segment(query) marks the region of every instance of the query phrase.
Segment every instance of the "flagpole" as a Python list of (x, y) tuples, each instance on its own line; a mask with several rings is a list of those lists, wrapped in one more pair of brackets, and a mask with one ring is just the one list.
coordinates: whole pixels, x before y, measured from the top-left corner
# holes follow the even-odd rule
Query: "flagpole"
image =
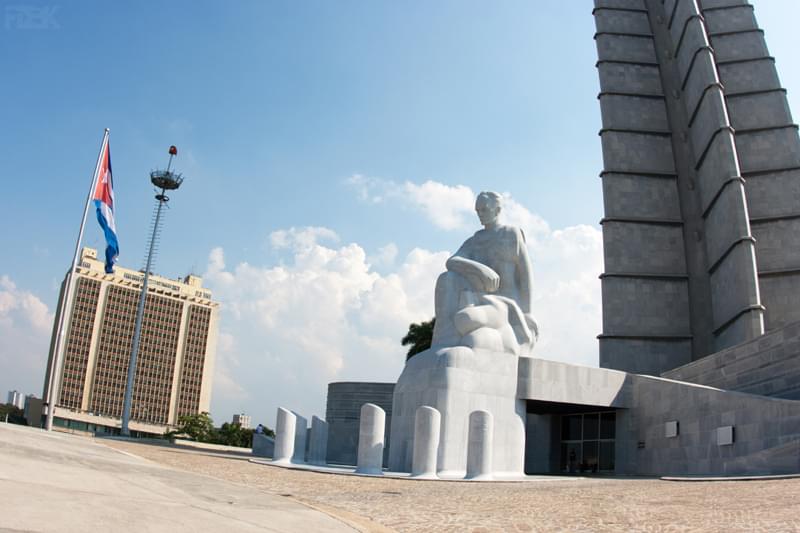
[(47, 414), (45, 428), (48, 432), (52, 430), (55, 406), (59, 396), (65, 346), (65, 336), (69, 319), (69, 311), (72, 306), (74, 278), (74, 274), (80, 259), (80, 251), (88, 212), (95, 192), (101, 161), (109, 140), (109, 128), (105, 128), (104, 134), (86, 201), (74, 253), (72, 265), (66, 277), (64, 290), (59, 311), (59, 321), (56, 334), (55, 352), (50, 370), (50, 377), (48, 385)]

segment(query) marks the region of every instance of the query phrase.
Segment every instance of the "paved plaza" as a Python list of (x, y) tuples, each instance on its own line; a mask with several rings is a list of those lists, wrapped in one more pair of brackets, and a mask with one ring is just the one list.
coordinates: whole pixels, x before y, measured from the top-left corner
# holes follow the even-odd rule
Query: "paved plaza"
[(800, 531), (800, 479), (726, 482), (676, 482), (639, 478), (553, 478), (526, 482), (476, 483), (370, 478), (327, 474), (260, 465), (235, 456), (213, 455), (196, 451), (117, 441), (109, 445), (165, 465), (247, 485), (256, 489), (306, 503), (347, 521), (363, 531), (450, 531), (454, 532), (601, 531)]
[[(271, 494), (222, 479), (213, 479), (194, 472), (167, 467), (106, 446), (102, 440), (0, 423), (0, 490), (4, 505), (0, 513), (0, 531), (73, 532), (98, 531), (182, 531), (205, 532), (240, 531), (245, 532), (268, 531), (279, 532), (310, 531), (355, 531), (340, 520), (277, 494)], [(147, 446), (133, 445), (131, 449), (149, 450)]]
[(121, 531), (378, 531), (770, 531), (800, 531), (800, 479), (727, 482), (682, 482), (629, 478), (552, 478), (516, 483), (474, 483), (371, 478), (327, 474), (254, 464), (244, 454), (66, 435), (0, 424), (0, 487), (6, 503), (0, 517), (0, 531), (83, 531), (94, 529)]

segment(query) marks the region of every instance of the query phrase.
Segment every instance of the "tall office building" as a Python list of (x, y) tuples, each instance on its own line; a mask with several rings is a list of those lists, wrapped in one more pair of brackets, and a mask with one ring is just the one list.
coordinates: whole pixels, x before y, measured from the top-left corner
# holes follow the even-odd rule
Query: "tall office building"
[(23, 408), (23, 403), (24, 399), (22, 394), (16, 390), (8, 391), (7, 399), (7, 403), (21, 409)]
[[(143, 277), (143, 273), (119, 267), (111, 274), (104, 273), (104, 263), (98, 259), (96, 250), (83, 248), (73, 287), (72, 306), (67, 322), (65, 350), (54, 416), (54, 426), (93, 432), (117, 432), (120, 425), (137, 308)], [(176, 425), (180, 416), (209, 410), (216, 342), (218, 303), (212, 301), (210, 292), (202, 287), (202, 278), (190, 275), (179, 281), (151, 275), (149, 279), (134, 386), (130, 428), (133, 432), (159, 434)], [(49, 382), (55, 358), (55, 327), (44, 385), (44, 399), (49, 398)], [(65, 296), (63, 283), (58, 306)]]

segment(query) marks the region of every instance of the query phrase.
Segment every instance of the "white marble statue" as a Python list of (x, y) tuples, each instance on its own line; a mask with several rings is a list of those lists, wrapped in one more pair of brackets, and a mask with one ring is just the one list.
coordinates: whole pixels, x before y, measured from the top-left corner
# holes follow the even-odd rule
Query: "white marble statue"
[[(446, 263), (447, 271), (438, 278), (435, 291), (436, 320), (431, 347), (409, 358), (394, 389), (389, 466), (392, 470), (414, 472), (415, 429), (416, 415), (421, 406), (433, 408), (441, 414), (440, 433), (436, 462), (437, 476), (446, 478), (472, 476), (481, 479), (522, 476), (524, 469), (526, 403), (517, 397), (519, 357), (529, 355), (537, 339), (538, 329), (531, 313), (532, 297), (532, 273), (523, 233), (517, 228), (500, 225), (501, 195), (491, 192), (481, 192), (476, 201), (476, 211), (484, 228), (470, 237)], [(468, 467), (469, 420), (474, 411), (485, 412), (494, 423), (486, 426), (478, 448), (473, 447), (473, 463), (482, 465), (480, 471)]]
[(532, 273), (523, 232), (518, 228), (498, 224), (498, 218), (502, 208), (502, 197), (494, 192), (481, 192), (476, 199), (476, 212), (484, 228), (465, 241), (456, 253), (446, 263), (447, 270), (437, 280), (435, 292), (435, 310), (436, 320), (431, 348), (436, 349), (459, 346), (525, 355), (530, 353), (538, 336), (538, 327), (531, 313), (532, 295)]

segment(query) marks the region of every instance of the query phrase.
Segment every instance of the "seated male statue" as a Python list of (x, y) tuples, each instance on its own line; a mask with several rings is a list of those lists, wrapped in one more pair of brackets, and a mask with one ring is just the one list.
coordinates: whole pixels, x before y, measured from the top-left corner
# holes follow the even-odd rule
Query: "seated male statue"
[(529, 355), (538, 337), (538, 327), (531, 313), (532, 295), (532, 271), (524, 236), (520, 229), (499, 224), (498, 217), (502, 208), (502, 197), (494, 192), (481, 192), (477, 198), (475, 208), (483, 228), (465, 241), (459, 249), (446, 263), (447, 271), (439, 276), (435, 290), (435, 311), (436, 317), (431, 348), (436, 351), (457, 346), (523, 355)]

